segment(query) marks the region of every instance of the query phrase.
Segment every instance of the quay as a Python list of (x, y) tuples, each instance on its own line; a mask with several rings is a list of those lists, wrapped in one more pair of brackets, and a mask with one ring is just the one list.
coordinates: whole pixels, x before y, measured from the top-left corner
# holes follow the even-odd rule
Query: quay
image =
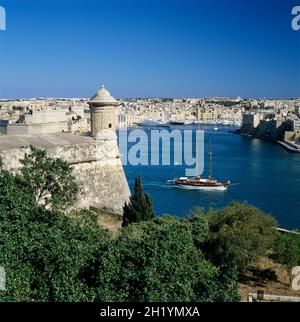
[(277, 143), (278, 143), (285, 149), (290, 152), (299, 153), (300, 153), (300, 146), (295, 144), (283, 141), (277, 141)]

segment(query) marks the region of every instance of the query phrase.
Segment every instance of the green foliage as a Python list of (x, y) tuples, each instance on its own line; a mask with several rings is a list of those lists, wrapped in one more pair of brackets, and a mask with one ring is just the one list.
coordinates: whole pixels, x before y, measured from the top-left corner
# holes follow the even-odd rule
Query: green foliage
[(110, 236), (97, 225), (94, 215), (86, 210), (76, 212), (71, 219), (58, 211), (50, 211), (39, 205), (36, 201), (34, 194), (28, 193), (28, 188), (23, 179), (6, 171), (1, 168), (0, 173), (0, 266), (4, 266), (6, 273), (6, 291), (0, 291), (0, 301), (90, 301), (94, 299), (95, 292), (89, 282), (92, 274), (90, 264), (94, 262), (99, 255), (100, 250), (105, 246)]
[(126, 202), (123, 208), (123, 221), (122, 226), (125, 227), (132, 223), (149, 220), (154, 218), (153, 208), (152, 203), (150, 196), (146, 193), (144, 193), (141, 178), (140, 176), (135, 179), (134, 194), (130, 198), (128, 205)]
[(107, 252), (101, 257), (99, 265), (99, 273), (97, 281), (98, 292), (97, 301), (104, 301), (233, 301), (239, 300), (236, 283), (236, 276), (227, 274), (226, 279), (220, 270), (203, 257), (200, 249), (195, 246), (195, 239), (198, 243), (201, 238), (197, 240), (193, 234), (197, 231), (201, 230), (199, 221), (196, 231), (192, 229), (191, 220), (181, 220), (168, 216), (130, 225), (115, 239), (111, 241)]
[(208, 239), (209, 233), (209, 229), (207, 219), (202, 209), (196, 208), (194, 210), (188, 218), (187, 223), (189, 223), (190, 227), (191, 230), (193, 235), (194, 243), (198, 248), (203, 248)]
[[(70, 166), (61, 160), (48, 158), (44, 151), (32, 148), (31, 154), (27, 155), (22, 162), (23, 167), (17, 175), (4, 171), (0, 162), (0, 266), (5, 267), (7, 279), (7, 291), (0, 291), (0, 301), (207, 301), (238, 301), (237, 270), (242, 270), (269, 251), (273, 246), (277, 233), (274, 228), (277, 224), (273, 218), (250, 206), (237, 203), (231, 205), (224, 209), (210, 211), (207, 215), (200, 209), (196, 209), (190, 217), (182, 220), (168, 215), (161, 218), (154, 218), (150, 196), (143, 192), (141, 179), (137, 178), (135, 184), (135, 192), (130, 201), (124, 208), (124, 228), (114, 237), (97, 225), (97, 219), (94, 214), (86, 210), (77, 211), (67, 215), (62, 211), (74, 202), (78, 191)], [(277, 241), (274, 253), (278, 261), (290, 267), (298, 263), (300, 242), (290, 236), (282, 237)]]
[(34, 196), (35, 200), (38, 204), (43, 205), (48, 209), (61, 210), (65, 209), (73, 204), (77, 199), (79, 188), (72, 173), (72, 169), (68, 162), (64, 161), (61, 159), (53, 159), (47, 156), (45, 151), (31, 146), (31, 152), (25, 155), (24, 159), (20, 160), (21, 165), (22, 164), (20, 180), (22, 181), (28, 192)]
[(27, 194), (26, 190), (20, 182), (18, 178), (6, 171), (1, 168), (0, 175), (0, 222), (3, 220), (15, 220), (22, 219), (25, 212), (33, 216), (35, 215), (35, 202), (32, 196)]
[[(39, 216), (33, 216), (29, 211), (16, 220), (9, 220), (9, 217), (0, 221), (0, 265), (6, 269), (6, 291), (0, 291), (0, 301), (94, 301), (95, 291), (88, 281), (91, 273), (89, 264), (94, 262), (99, 254), (99, 249), (107, 244), (109, 234), (98, 227), (83, 224), (84, 220), (71, 220), (61, 213), (49, 213), (45, 210), (40, 208), (31, 210)], [(86, 211), (80, 215), (87, 216)]]
[(285, 233), (281, 234), (278, 234), (278, 237), (274, 246), (273, 255), (272, 253), (272, 258), (279, 263), (283, 264), (286, 268), (290, 275), (290, 283), (292, 277), (291, 272), (293, 267), (300, 265), (300, 236), (296, 234)]
[(267, 253), (271, 249), (276, 237), (276, 230), (274, 229), (277, 225), (275, 219), (256, 208), (246, 204), (236, 203), (232, 203), (226, 208), (218, 210), (212, 210), (208, 213), (209, 235), (209, 239), (206, 245), (206, 253), (213, 262), (218, 265), (225, 265), (229, 262), (240, 270), (246, 269), (248, 265), (254, 262)]
[(13, 175), (2, 171), (0, 183), (0, 265), (6, 268), (7, 282), (7, 291), (0, 291), (0, 301), (110, 301), (114, 300), (125, 301), (235, 301), (239, 299), (236, 282), (236, 275), (231, 270), (225, 271), (221, 270), (204, 258), (199, 247), (206, 241), (208, 234), (207, 221), (199, 213), (186, 220), (180, 220), (170, 216), (129, 225), (114, 239), (105, 231), (98, 227), (95, 215), (87, 210), (78, 211), (67, 216), (60, 212), (49, 211), (35, 203), (34, 198), (28, 198), (26, 190)]

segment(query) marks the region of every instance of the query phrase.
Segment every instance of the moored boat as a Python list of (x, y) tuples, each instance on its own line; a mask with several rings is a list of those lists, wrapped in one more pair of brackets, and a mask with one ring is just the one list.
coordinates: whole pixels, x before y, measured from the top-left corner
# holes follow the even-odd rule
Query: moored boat
[(139, 123), (138, 122), (138, 126), (149, 127), (168, 127), (169, 125), (170, 124), (166, 121), (158, 120), (144, 120), (143, 122)]
[(173, 125), (183, 125), (186, 123), (183, 121), (170, 121), (170, 124)]

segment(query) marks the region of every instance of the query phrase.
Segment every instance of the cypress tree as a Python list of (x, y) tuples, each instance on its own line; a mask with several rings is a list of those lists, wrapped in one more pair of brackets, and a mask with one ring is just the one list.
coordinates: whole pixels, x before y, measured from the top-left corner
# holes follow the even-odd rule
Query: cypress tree
[(150, 195), (143, 191), (142, 181), (139, 175), (135, 180), (134, 190), (134, 194), (130, 198), (129, 204), (126, 202), (123, 208), (123, 220), (122, 227), (126, 227), (131, 223), (150, 220), (150, 219), (154, 218), (153, 208), (152, 201)]

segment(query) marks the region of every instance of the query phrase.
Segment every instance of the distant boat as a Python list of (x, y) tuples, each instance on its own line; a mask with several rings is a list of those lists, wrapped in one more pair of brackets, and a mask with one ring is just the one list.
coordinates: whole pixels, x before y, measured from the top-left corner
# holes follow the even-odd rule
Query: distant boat
[(229, 186), (234, 185), (228, 180), (223, 182), (219, 182), (212, 177), (212, 154), (211, 141), (210, 144), (210, 150), (209, 154), (210, 166), (210, 174), (208, 178), (202, 178), (199, 176), (193, 177), (195, 178), (181, 177), (170, 180), (178, 186), (185, 189), (194, 190), (208, 190), (206, 191), (220, 190), (218, 191), (226, 190)]
[(186, 123), (183, 121), (171, 121), (170, 124), (173, 125), (183, 125)]
[(214, 127), (214, 130), (217, 131), (218, 131), (218, 127)]
[(157, 120), (146, 120), (140, 123), (138, 123), (139, 126), (152, 127), (165, 127), (169, 126), (169, 123), (165, 121)]

